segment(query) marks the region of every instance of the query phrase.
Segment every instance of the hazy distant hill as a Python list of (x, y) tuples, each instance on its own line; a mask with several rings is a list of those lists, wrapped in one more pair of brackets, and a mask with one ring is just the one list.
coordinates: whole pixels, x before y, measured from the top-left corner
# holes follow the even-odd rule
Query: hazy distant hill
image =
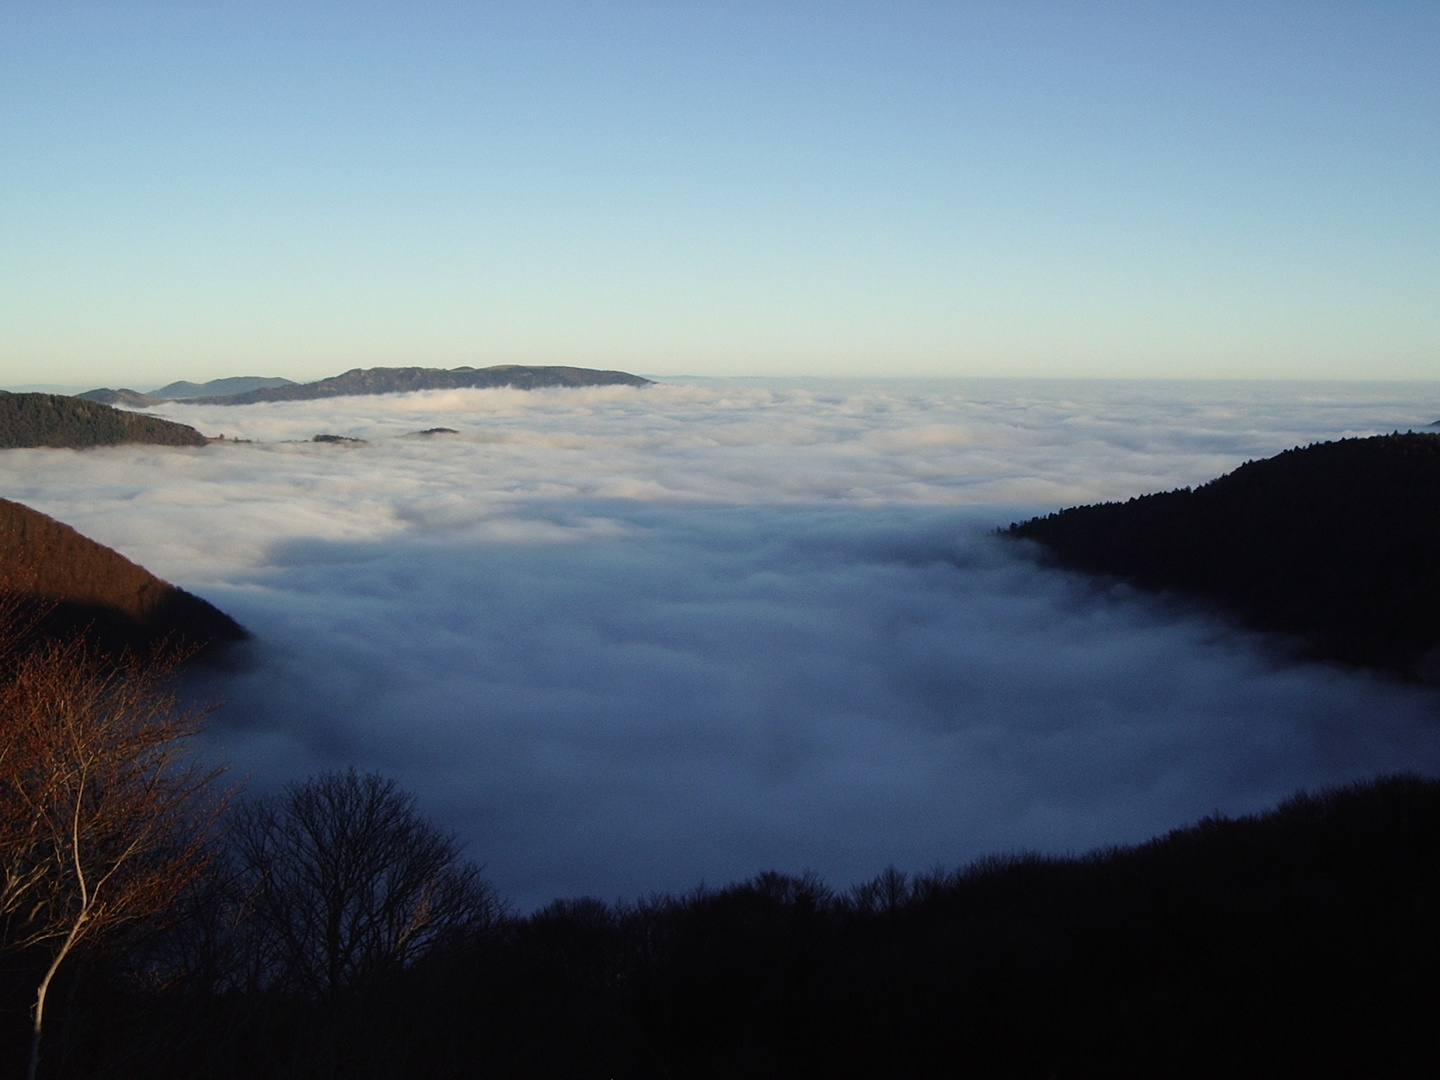
[(106, 404), (82, 398), (38, 393), (15, 394), (0, 391), (0, 448), (45, 447), (81, 448), (124, 443), (148, 443), (179, 446), (206, 446), (206, 438), (190, 426), (116, 409)]
[(479, 369), (464, 367), (449, 370), (423, 367), (354, 369), (340, 375), (310, 383), (281, 386), (241, 393), (193, 398), (192, 403), (234, 405), (273, 401), (304, 400), (343, 396), (370, 395), (437, 389), (509, 387), (523, 389), (612, 385), (646, 386), (653, 381), (624, 372), (557, 366), (532, 367), (517, 365), (501, 365)]
[(1144, 496), (1120, 503), (1078, 507), (1009, 527), (1009, 535), (1041, 542), (1062, 566), (1120, 576), (1148, 589), (1171, 589), (1212, 600), (1239, 614), (1253, 628), (1302, 635), (1313, 656), (1384, 668), (1440, 682), (1440, 434), (1408, 433), (1316, 444), (1245, 465), (1198, 488)]
[(162, 580), (111, 549), (80, 534), (76, 530), (22, 504), (0, 499), (0, 592), (40, 609), (51, 608), (39, 628), (47, 636), (68, 636), (81, 632), (104, 651), (143, 650), (163, 640), (175, 645), (196, 646), (238, 640), (248, 636), (239, 624), (209, 603)]
[(187, 381), (178, 381), (148, 392), (149, 398), (161, 400), (186, 400), (200, 397), (228, 395), (275, 387), (295, 385), (292, 380), (276, 377), (241, 376), (218, 379), (199, 384)]
[(117, 389), (105, 388), (97, 388), (74, 396), (79, 399), (91, 401), (113, 406), (129, 408), (144, 408), (163, 403), (166, 399), (151, 396), (126, 388)]

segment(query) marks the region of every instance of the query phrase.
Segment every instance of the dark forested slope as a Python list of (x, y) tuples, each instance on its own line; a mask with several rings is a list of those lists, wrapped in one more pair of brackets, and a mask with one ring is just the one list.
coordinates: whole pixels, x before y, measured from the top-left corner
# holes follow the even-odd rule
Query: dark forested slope
[(1440, 669), (1440, 434), (1406, 433), (1316, 444), (1250, 463), (1200, 487), (1138, 497), (1125, 502), (1078, 507), (1010, 526), (1007, 535), (1038, 541), (1065, 567), (1116, 575), (1147, 588), (1176, 590), (1213, 601), (1238, 614), (1252, 628), (1301, 635), (1314, 657), (1383, 668), (1436, 681)]
[[(1145, 1077), (1435, 1077), (1440, 1059), (1440, 781), (1399, 777), (1289, 802), (1268, 814), (1236, 820), (1212, 819), (1140, 846), (1076, 858), (1004, 857), (914, 879), (893, 871), (841, 895), (812, 879), (765, 874), (743, 884), (626, 904), (574, 899), (439, 945), (412, 965), (381, 968), (337, 995), (307, 995), (241, 982), (212, 937), (134, 960), (140, 978), (96, 969), (64, 997), (73, 1078), (130, 1075), (241, 1080), (341, 1076), (356, 1080), (405, 1076), (665, 1080), (716, 1078)], [(22, 1037), (24, 1009), (0, 1015)]]
[(33, 612), (46, 612), (38, 630), (47, 636), (66, 637), (82, 632), (100, 650), (113, 653), (125, 648), (140, 652), (162, 642), (182, 649), (242, 639), (247, 633), (234, 620), (205, 601), (166, 582), (107, 547), (80, 534), (76, 530), (22, 504), (0, 499), (0, 598), (14, 599)]
[(480, 369), (469, 367), (442, 369), (417, 367), (353, 369), (340, 375), (314, 382), (259, 389), (244, 393), (190, 399), (191, 403), (236, 405), (272, 401), (306, 400), (342, 396), (368, 395), (439, 389), (510, 387), (520, 389), (614, 385), (645, 386), (652, 381), (626, 372), (558, 366), (497, 365)]
[(206, 438), (193, 428), (154, 417), (119, 410), (100, 402), (61, 395), (37, 393), (12, 393), (0, 391), (0, 449), (31, 447), (79, 448), (126, 443), (147, 443), (175, 446), (206, 446)]

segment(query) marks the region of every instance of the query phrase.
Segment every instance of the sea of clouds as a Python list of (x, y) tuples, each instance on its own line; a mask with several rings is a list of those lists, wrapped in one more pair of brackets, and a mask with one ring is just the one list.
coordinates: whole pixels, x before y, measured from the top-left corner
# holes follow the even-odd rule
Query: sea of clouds
[[(893, 864), (913, 871), (1021, 849), (1065, 852), (1139, 840), (1210, 814), (1259, 811), (1294, 791), (1405, 769), (1440, 775), (1440, 702), (1434, 692), (1286, 659), (1284, 648), (1175, 602), (1044, 568), (994, 528), (1067, 505), (1202, 483), (1246, 461), (1317, 440), (1426, 426), (1440, 417), (1440, 384), (1387, 384), (685, 379), (642, 389), (448, 391), (232, 407), (168, 404), (153, 411), (227, 440), (201, 448), (0, 451), (0, 493), (50, 514), (229, 611), (257, 635), (239, 667), (196, 676), (187, 692), (218, 701), (209, 744), (257, 794), (319, 770), (354, 765), (397, 777), (522, 909), (558, 896), (628, 897), (733, 881), (765, 869), (815, 872), (841, 887)], [(317, 432), (367, 440), (314, 444)]]

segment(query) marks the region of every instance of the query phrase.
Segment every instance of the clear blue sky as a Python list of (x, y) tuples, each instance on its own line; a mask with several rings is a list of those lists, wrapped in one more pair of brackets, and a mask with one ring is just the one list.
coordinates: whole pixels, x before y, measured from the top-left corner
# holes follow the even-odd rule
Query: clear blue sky
[(1440, 377), (1440, 3), (1104, 3), (310, 3), (281, 3), (4, 3), (0, 8), (0, 382), (141, 386), (242, 373), (318, 378), (353, 366), (570, 363), (662, 374), (1006, 375), (1423, 378)]

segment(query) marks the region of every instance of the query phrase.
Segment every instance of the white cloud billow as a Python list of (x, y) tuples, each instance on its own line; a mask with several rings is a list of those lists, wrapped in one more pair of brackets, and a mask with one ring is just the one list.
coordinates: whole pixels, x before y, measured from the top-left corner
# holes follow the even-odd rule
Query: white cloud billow
[[(636, 390), (458, 391), (230, 408), (166, 405), (161, 414), (243, 441), (194, 450), (8, 451), (0, 456), (5, 495), (38, 507), (219, 604), (258, 634), (249, 668), (209, 677), (195, 692), (225, 699), (213, 737), (256, 788), (350, 762), (398, 776), (442, 822), (460, 830), (497, 884), (524, 906), (579, 892), (611, 896), (729, 881), (762, 869), (811, 870), (846, 885), (893, 863), (914, 869), (1022, 847), (1064, 851), (1139, 839), (1210, 812), (1260, 809), (1295, 789), (1401, 769), (1440, 772), (1440, 724), (1433, 695), (1361, 675), (1281, 663), (1269, 645), (1174, 604), (1039, 568), (990, 534), (996, 525), (1063, 505), (1202, 482), (1245, 461), (1317, 439), (1418, 426), (1440, 417), (1440, 390), (1432, 386), (695, 381)], [(362, 446), (300, 443), (319, 431), (364, 438)], [(458, 434), (414, 439), (408, 433), (439, 425)]]

